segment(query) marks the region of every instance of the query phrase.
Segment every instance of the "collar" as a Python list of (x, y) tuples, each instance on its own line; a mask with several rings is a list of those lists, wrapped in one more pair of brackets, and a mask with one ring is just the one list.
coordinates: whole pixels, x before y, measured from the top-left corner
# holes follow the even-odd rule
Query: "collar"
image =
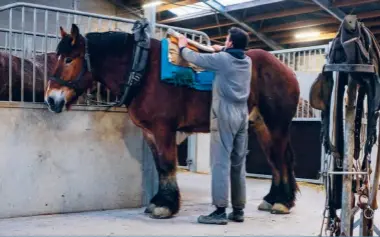
[(228, 53), (234, 57), (238, 59), (244, 59), (245, 55), (244, 50), (231, 48), (226, 49), (224, 51)]
[(231, 48), (226, 49), (224, 51), (228, 53), (234, 57), (238, 59), (244, 59), (245, 55), (244, 50)]

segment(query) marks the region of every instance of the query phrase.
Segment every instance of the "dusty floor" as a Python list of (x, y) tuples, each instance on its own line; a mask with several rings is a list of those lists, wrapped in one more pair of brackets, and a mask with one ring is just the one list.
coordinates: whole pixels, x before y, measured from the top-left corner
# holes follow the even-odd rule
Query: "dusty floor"
[[(246, 221), (242, 223), (230, 223), (225, 226), (215, 226), (198, 224), (196, 220), (199, 215), (213, 211), (210, 202), (210, 176), (206, 175), (181, 172), (178, 176), (183, 198), (182, 210), (174, 219), (160, 220), (151, 219), (143, 214), (144, 208), (124, 210), (119, 210), (58, 215), (51, 215), (0, 220), (0, 235), (14, 236), (19, 235), (67, 235), (105, 236), (118, 235), (180, 235), (185, 236), (230, 235), (277, 235), (316, 236), (319, 232), (324, 202), (324, 193), (321, 188), (311, 185), (300, 184), (301, 193), (298, 197), (297, 205), (290, 215), (273, 215), (269, 213), (257, 211), (256, 207), (269, 189), (270, 182), (266, 180), (248, 179), (248, 205), (246, 209)], [(375, 222), (380, 223), (380, 212), (377, 212)]]

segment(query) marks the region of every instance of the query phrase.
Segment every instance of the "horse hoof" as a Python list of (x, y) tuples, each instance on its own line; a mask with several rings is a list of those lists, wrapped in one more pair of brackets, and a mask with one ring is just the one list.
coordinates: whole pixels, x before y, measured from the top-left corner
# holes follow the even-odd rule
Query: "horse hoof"
[(155, 207), (152, 211), (150, 217), (154, 219), (167, 219), (172, 217), (172, 212), (166, 207)]
[(271, 211), (272, 214), (289, 214), (290, 212), (289, 208), (288, 208), (284, 205), (280, 203), (275, 203), (273, 206), (272, 210)]
[(148, 214), (152, 213), (154, 209), (156, 206), (156, 205), (152, 203), (151, 202), (145, 210), (144, 213)]
[(269, 203), (267, 201), (263, 200), (258, 207), (258, 210), (265, 211), (271, 211), (273, 206)]

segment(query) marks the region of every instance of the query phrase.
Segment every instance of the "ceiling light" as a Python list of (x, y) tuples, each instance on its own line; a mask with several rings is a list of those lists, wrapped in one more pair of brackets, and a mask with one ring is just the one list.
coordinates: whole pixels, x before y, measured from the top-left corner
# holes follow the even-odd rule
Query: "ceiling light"
[(163, 2), (161, 1), (150, 1), (150, 2), (148, 1), (147, 3), (143, 4), (142, 8), (143, 7), (144, 8), (157, 6), (163, 4)]
[(295, 38), (299, 39), (310, 38), (314, 38), (320, 36), (321, 33), (319, 32), (302, 32), (304, 33), (299, 33), (295, 35)]
[(169, 10), (172, 13), (178, 16), (178, 17), (181, 16), (187, 15), (204, 12), (211, 9), (208, 5), (202, 2), (198, 2), (198, 3), (188, 5), (174, 8)]

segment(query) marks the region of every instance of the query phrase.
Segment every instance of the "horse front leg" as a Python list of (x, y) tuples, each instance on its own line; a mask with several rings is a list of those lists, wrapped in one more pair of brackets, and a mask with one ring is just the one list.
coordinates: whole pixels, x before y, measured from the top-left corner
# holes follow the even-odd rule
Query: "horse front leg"
[(169, 126), (155, 124), (152, 132), (144, 132), (144, 136), (152, 151), (154, 157), (159, 179), (159, 185), (157, 194), (152, 198), (148, 207), (146, 208), (145, 213), (149, 213), (151, 218), (160, 219), (169, 218), (178, 213), (180, 206), (180, 193), (176, 177), (177, 150), (175, 141), (176, 135), (175, 131), (171, 131)]

